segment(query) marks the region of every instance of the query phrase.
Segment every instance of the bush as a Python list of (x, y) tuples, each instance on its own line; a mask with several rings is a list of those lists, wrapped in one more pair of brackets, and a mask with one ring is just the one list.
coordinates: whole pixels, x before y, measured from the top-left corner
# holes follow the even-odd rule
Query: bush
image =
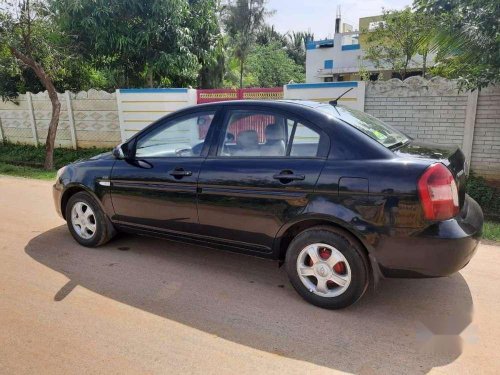
[[(30, 145), (8, 143), (0, 144), (0, 162), (15, 165), (42, 168), (45, 156), (45, 151), (44, 147), (37, 147)], [(77, 149), (77, 150), (62, 148), (56, 148), (54, 151), (54, 163), (56, 169), (61, 167), (78, 159), (90, 157), (106, 151), (110, 151), (110, 149), (96, 148)]]
[(486, 180), (480, 176), (476, 176), (471, 173), (467, 181), (466, 188), (467, 192), (473, 199), (477, 201), (482, 208), (485, 216), (489, 217), (493, 219), (500, 220), (500, 195), (498, 189), (487, 184)]

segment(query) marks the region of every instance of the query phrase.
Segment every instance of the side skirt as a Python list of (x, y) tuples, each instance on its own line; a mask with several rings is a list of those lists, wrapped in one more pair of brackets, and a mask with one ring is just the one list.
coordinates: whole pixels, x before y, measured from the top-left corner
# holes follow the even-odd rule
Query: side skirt
[(217, 239), (212, 237), (193, 234), (188, 234), (183, 232), (155, 230), (156, 229), (147, 228), (115, 221), (113, 223), (116, 228), (124, 232), (169, 240), (177, 242), (195, 244), (200, 246), (218, 249), (245, 254), (251, 255), (263, 258), (274, 259), (274, 257), (271, 249), (263, 246), (256, 246), (245, 243), (241, 243), (236, 241), (230, 241)]

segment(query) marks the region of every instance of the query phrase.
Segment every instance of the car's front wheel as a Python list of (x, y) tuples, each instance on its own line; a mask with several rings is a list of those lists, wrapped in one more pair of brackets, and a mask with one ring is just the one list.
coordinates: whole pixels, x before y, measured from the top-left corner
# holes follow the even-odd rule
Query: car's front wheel
[(356, 302), (366, 291), (369, 280), (369, 271), (367, 259), (361, 250), (339, 231), (331, 230), (327, 228), (312, 228), (302, 232), (296, 236), (290, 244), (286, 256), (286, 270), (291, 283), (298, 293), (307, 301), (319, 307), (331, 309), (338, 309), (346, 307)]
[(72, 235), (77, 242), (84, 246), (91, 247), (97, 247), (109, 241), (114, 235), (114, 229), (102, 210), (92, 197), (88, 192), (79, 192), (71, 196), (66, 207), (66, 212), (65, 216), (67, 221), (68, 227)]

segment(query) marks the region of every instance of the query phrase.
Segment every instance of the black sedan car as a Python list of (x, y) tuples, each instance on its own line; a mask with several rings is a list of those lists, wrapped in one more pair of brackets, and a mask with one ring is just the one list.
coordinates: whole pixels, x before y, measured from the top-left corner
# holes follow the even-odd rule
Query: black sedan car
[(461, 150), (416, 141), (368, 114), (337, 105), (302, 101), (234, 101), (190, 107), (164, 117), (115, 148), (113, 152), (78, 161), (59, 170), (53, 192), (57, 211), (67, 222), (70, 233), (82, 245), (92, 247), (106, 243), (119, 231), (164, 237), (274, 259), (285, 265), (291, 284), (303, 298), (315, 305), (326, 308), (342, 308), (354, 303), (364, 294), (369, 284), (383, 277), (434, 277), (450, 275), (464, 267), (474, 254), (482, 231), (483, 216), (479, 205), (465, 193), (466, 163)]

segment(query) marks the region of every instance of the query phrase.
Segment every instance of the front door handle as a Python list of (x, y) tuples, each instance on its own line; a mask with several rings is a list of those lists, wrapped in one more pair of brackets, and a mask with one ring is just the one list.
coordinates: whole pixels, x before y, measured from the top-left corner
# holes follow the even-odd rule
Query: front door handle
[(182, 168), (175, 168), (175, 169), (170, 171), (169, 174), (174, 177), (178, 179), (183, 178), (181, 177), (191, 176), (192, 174), (192, 172), (191, 171), (187, 171)]
[(273, 175), (273, 178), (279, 180), (286, 181), (303, 180), (305, 179), (305, 175), (299, 175), (295, 174), (291, 171), (287, 170), (283, 171), (282, 171), (278, 174)]

